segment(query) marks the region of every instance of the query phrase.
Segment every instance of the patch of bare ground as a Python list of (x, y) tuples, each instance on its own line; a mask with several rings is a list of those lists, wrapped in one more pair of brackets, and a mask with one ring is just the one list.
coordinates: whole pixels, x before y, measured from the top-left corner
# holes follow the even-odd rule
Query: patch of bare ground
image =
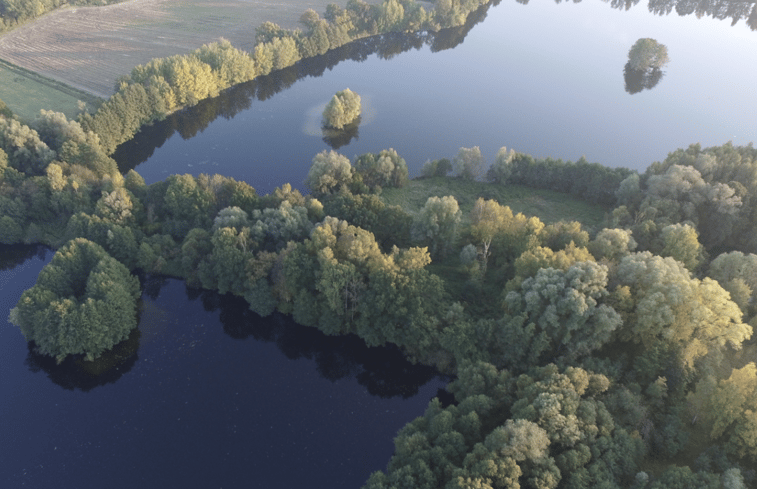
[(105, 99), (113, 94), (117, 77), (130, 73), (133, 67), (155, 58), (184, 54), (222, 37), (228, 39), (235, 47), (249, 51), (254, 47), (255, 29), (264, 21), (272, 21), (285, 28), (297, 28), (300, 16), (309, 7), (322, 14), (327, 4), (335, 0), (289, 0), (282, 2), (271, 2), (252, 0), (130, 0), (123, 3), (102, 7), (69, 8), (56, 11), (0, 37), (0, 58), (22, 67)]

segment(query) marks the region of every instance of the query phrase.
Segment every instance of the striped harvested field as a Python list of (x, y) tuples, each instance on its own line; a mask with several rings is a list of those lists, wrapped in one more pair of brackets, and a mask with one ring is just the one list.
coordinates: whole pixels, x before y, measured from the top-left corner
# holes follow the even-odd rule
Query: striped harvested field
[(103, 7), (65, 8), (44, 16), (0, 37), (0, 58), (9, 62), (99, 97), (106, 98), (113, 94), (116, 80), (119, 76), (129, 74), (134, 66), (145, 63), (154, 58), (186, 53), (205, 44), (225, 37), (236, 47), (249, 51), (254, 47), (255, 28), (265, 21), (272, 21), (285, 28), (297, 28), (300, 16), (309, 7), (322, 14), (327, 4), (335, 0), (287, 0), (283, 2), (270, 2), (254, 0), (130, 0), (123, 3)]

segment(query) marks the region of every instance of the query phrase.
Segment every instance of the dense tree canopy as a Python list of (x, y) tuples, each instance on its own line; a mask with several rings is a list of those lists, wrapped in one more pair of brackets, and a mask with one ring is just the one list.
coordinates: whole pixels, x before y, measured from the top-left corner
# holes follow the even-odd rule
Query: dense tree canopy
[(356, 171), (362, 175), (363, 182), (370, 187), (402, 187), (407, 183), (409, 172), (404, 158), (400, 157), (395, 150), (391, 148), (387, 150), (383, 150), (377, 154), (369, 153), (362, 155), (356, 159), (354, 166)]
[(140, 295), (139, 282), (124, 265), (113, 258), (100, 246), (82, 238), (77, 238), (60, 249), (40, 273), (36, 285), (24, 292), (16, 307), (11, 310), (10, 321), (20, 327), (26, 339), (35, 343), (41, 352), (56, 357), (59, 361), (71, 354), (83, 354), (91, 360), (127, 337), (129, 332), (136, 326), (136, 302)]
[[(11, 155), (3, 157), (0, 193), (4, 242), (43, 241), (60, 247), (68, 240), (107, 255), (88, 277), (76, 271), (49, 276), (83, 277), (80, 293), (53, 300), (43, 276), (14, 310), (11, 320), (51, 355), (97, 354), (122, 336), (107, 341), (108, 310), (131, 311), (139, 290), (128, 269), (179, 276), (192, 285), (243, 296), (259, 315), (279, 311), (329, 334), (356, 333), (371, 345), (395, 343), (411, 358), (457, 374), (461, 383), (449, 388), (460, 393), (455, 404), (444, 407), (433, 401), (423, 422), (415, 421), (397, 437), (397, 452), (386, 473), (373, 474), (366, 487), (391, 487), (402, 480), (419, 487), (494, 487), (498, 484), (526, 487), (642, 487), (669, 481), (753, 480), (738, 460), (752, 460), (756, 452), (748, 402), (737, 401), (751, 388), (750, 370), (728, 360), (752, 335), (748, 319), (754, 315), (754, 254), (733, 251), (712, 255), (698, 239), (699, 222), (742, 210), (717, 184), (718, 167), (699, 162), (705, 173), (685, 165), (656, 166), (650, 175), (611, 173), (623, 205), (608, 215), (608, 227), (596, 233), (575, 221), (545, 222), (517, 213), (494, 200), (478, 199), (465, 220), (455, 197), (431, 197), (417, 213), (383, 203), (373, 190), (403, 179), (406, 167), (393, 150), (356, 157), (355, 166), (333, 151), (316, 155), (308, 180), (314, 194), (305, 196), (286, 185), (261, 198), (245, 183), (217, 176), (176, 175), (148, 186), (137, 173), (101, 176), (83, 167), (52, 159), (40, 175), (33, 165), (16, 169)], [(87, 132), (48, 112), (36, 132), (15, 128), (54, 152)], [(723, 447), (720, 462), (647, 473), (648, 460), (704, 449), (702, 443)], [(56, 328), (71, 330), (74, 319), (90, 333), (60, 345), (43, 338)], [(501, 151), (504, 174), (516, 175), (518, 153)], [(626, 219), (633, 209), (644, 209), (652, 223), (647, 234), (636, 233), (644, 219)], [(733, 399), (734, 409), (712, 408), (722, 399)], [(562, 172), (566, 166), (546, 165), (542, 172)], [(122, 288), (97, 289), (116, 278)], [(652, 202), (665, 212), (652, 213)]]

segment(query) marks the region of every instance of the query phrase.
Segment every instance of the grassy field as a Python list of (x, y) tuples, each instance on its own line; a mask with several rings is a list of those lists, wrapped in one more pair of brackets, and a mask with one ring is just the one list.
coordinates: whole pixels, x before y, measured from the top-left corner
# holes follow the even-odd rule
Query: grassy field
[(101, 100), (89, 94), (72, 88), (58, 82), (0, 60), (0, 98), (24, 121), (31, 121), (38, 116), (41, 109), (52, 109), (64, 113), (70, 120), (80, 112), (79, 101), (84, 102), (89, 109), (94, 108)]
[(436, 177), (432, 178), (411, 180), (407, 186), (401, 189), (391, 188), (384, 189), (381, 196), (386, 203), (400, 206), (408, 212), (415, 213), (424, 205), (429, 197), (435, 196), (442, 197), (452, 194), (457, 200), (466, 220), (475, 202), (480, 197), (497, 200), (500, 204), (509, 206), (515, 213), (520, 212), (528, 216), (535, 216), (547, 224), (563, 220), (581, 222), (588, 231), (597, 231), (601, 229), (606, 210), (605, 208), (578, 200), (566, 194), (515, 185), (504, 185), (470, 181), (453, 178)]
[[(62, 8), (14, 30), (0, 37), (0, 58), (30, 71), (35, 72), (101, 98), (106, 98), (113, 94), (116, 80), (120, 76), (129, 74), (134, 66), (145, 63), (152, 59), (186, 53), (223, 37), (239, 48), (249, 51), (254, 47), (255, 29), (265, 21), (272, 21), (285, 28), (298, 28), (300, 15), (310, 7), (321, 14), (332, 0), (290, 0), (275, 2), (248, 0), (131, 0), (118, 4), (101, 7)], [(17, 109), (11, 101), (5, 100), (10, 108)], [(59, 106), (53, 105), (49, 107), (61, 111)], [(346, 4), (345, 0), (336, 2)]]

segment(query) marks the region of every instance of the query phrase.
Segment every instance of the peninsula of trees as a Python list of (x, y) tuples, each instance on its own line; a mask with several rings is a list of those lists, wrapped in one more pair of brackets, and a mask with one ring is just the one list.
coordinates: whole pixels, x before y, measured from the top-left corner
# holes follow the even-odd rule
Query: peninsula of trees
[[(59, 357), (70, 354), (95, 356), (129, 332), (137, 293), (132, 273), (154, 273), (183, 278), (189, 285), (242, 296), (260, 316), (278, 311), (330, 335), (357, 334), (369, 345), (396, 344), (412, 359), (457, 376), (449, 388), (456, 400), (447, 406), (433, 399), (425, 413), (399, 431), (387, 470), (374, 473), (364, 487), (381, 488), (736, 488), (754, 486), (757, 461), (757, 380), (752, 333), (757, 321), (757, 152), (752, 145), (678, 149), (642, 173), (590, 163), (540, 159), (502, 148), (488, 169), (479, 148), (461, 148), (457, 155), (429, 162), (423, 171), (427, 182), (478, 182), (472, 195), (432, 195), (418, 209), (387, 204), (381, 196), (410, 185), (406, 162), (392, 148), (350, 159), (332, 151), (316, 154), (306, 182), (312, 194), (303, 195), (286, 184), (262, 197), (248, 184), (218, 175), (174, 175), (148, 186), (134, 170), (121, 176), (108, 153), (145, 123), (229, 84), (292, 62), (304, 48), (318, 53), (341, 27), (357, 36), (401, 25), (407, 29), (455, 21), (466, 5), (439, 0), (432, 15), (416, 4), (390, 0), (374, 8), (353, 0), (345, 10), (330, 7), (326, 20), (303, 16), (314, 27), (307, 33), (284, 33), (265, 25), (253, 58), (222, 43), (137, 68), (95, 115), (69, 122), (62, 114), (44, 111), (33, 128), (0, 114), (0, 240), (4, 243), (45, 243), (60, 250), (35, 286), (26, 292), (10, 317), (43, 352)], [(607, 217), (599, 230), (570, 219), (548, 223), (480, 194), (518, 186), (546, 189), (602, 207)]]

